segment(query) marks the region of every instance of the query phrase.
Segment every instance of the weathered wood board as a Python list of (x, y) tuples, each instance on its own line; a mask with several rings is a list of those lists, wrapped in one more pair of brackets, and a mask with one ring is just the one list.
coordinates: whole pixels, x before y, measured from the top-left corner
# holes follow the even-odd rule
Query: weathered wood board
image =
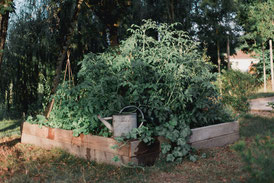
[[(74, 155), (101, 163), (106, 163), (118, 165), (125, 164), (133, 162), (139, 165), (144, 165), (153, 164), (159, 156), (160, 148), (160, 142), (167, 141), (163, 138), (158, 138), (154, 144), (149, 146), (142, 142), (137, 140), (130, 141), (119, 148), (114, 149), (113, 146), (117, 145), (120, 146), (116, 139), (90, 135), (92, 134), (84, 135), (82, 134), (78, 137), (74, 137), (72, 130), (53, 129), (55, 128), (43, 127), (39, 128), (38, 125), (25, 122), (23, 126), (21, 143), (32, 144), (43, 148), (50, 149), (55, 147), (60, 148)], [(209, 148), (226, 145), (235, 142), (239, 137), (239, 122), (229, 122), (216, 125), (192, 129), (192, 134), (189, 140), (190, 145), (197, 149)], [(120, 161), (115, 163), (112, 159), (116, 156), (119, 156)]]
[(197, 149), (211, 148), (214, 147), (222, 146), (233, 143), (239, 139), (239, 124), (236, 120), (236, 122), (230, 122), (214, 125), (193, 129), (192, 130), (192, 134), (188, 142), (192, 145), (191, 146)]
[[(50, 149), (55, 147), (63, 149), (68, 152), (75, 155), (89, 160), (93, 160), (100, 163), (108, 163), (118, 165), (122, 164), (120, 163), (126, 164), (130, 162), (133, 162), (139, 165), (153, 164), (157, 158), (159, 154), (160, 145), (157, 140), (153, 145), (149, 146), (140, 141), (136, 140), (131, 141), (124, 145), (120, 148), (112, 148), (116, 145), (121, 145), (115, 140), (116, 139), (90, 135), (84, 135), (82, 134), (78, 137), (74, 137), (72, 131), (68, 130), (57, 129), (46, 127), (39, 128), (38, 125), (25, 122), (23, 125), (21, 143), (32, 144), (43, 148)], [(118, 156), (120, 160), (119, 162), (114, 162), (112, 159), (116, 156)]]

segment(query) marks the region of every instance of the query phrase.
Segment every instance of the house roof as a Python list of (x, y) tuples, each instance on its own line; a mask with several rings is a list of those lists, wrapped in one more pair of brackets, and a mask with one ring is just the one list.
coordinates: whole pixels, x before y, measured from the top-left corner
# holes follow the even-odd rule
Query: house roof
[(256, 56), (256, 53), (255, 52), (249, 53), (247, 54), (240, 50), (239, 50), (235, 53), (237, 54), (232, 55), (231, 58), (234, 59), (254, 59), (254, 56)]

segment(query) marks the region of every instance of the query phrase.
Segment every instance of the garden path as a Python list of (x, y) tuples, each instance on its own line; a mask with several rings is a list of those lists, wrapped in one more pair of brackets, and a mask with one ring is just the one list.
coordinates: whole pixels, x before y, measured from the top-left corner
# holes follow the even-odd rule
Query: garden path
[(259, 98), (250, 100), (250, 105), (251, 111), (257, 112), (262, 111), (267, 111), (269, 112), (273, 109), (269, 106), (267, 106), (268, 104), (268, 102), (274, 102), (274, 97), (269, 97), (265, 98)]

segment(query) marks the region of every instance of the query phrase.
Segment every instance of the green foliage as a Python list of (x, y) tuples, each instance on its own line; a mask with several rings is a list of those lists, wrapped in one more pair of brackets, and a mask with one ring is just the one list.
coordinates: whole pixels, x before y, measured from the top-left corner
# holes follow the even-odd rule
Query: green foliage
[[(73, 14), (74, 5), (76, 1), (67, 0), (63, 1), (44, 0), (39, 2), (31, 1), (22, 1), (16, 14), (11, 14), (10, 25), (8, 31), (8, 35), (4, 52), (3, 62), (1, 66), (0, 79), (0, 103), (6, 104), (7, 111), (11, 111), (12, 108), (30, 115), (34, 115), (44, 112), (46, 104), (50, 101), (51, 89), (56, 69), (56, 62), (63, 46), (66, 33)], [(101, 22), (94, 21), (90, 21), (92, 16), (94, 16), (94, 10), (90, 10), (87, 6), (83, 5), (78, 19), (77, 28), (73, 28), (75, 35), (71, 38), (69, 47), (70, 51), (70, 61), (73, 74), (78, 72), (77, 62), (83, 59), (83, 55), (91, 51), (94, 52), (102, 51), (104, 46), (106, 46), (106, 38), (99, 34), (106, 30), (105, 26), (101, 26)]]
[[(256, 69), (256, 77), (258, 81), (258, 82), (262, 83), (264, 82), (263, 65), (263, 60), (261, 50), (260, 51), (260, 57), (257, 59), (261, 60), (256, 64), (254, 66)], [(266, 78), (267, 80), (271, 78), (271, 67), (270, 58), (270, 54), (269, 50), (265, 50), (265, 64), (266, 74)]]
[(188, 37), (185, 32), (176, 30), (175, 28), (177, 24), (158, 24), (155, 22), (148, 20), (141, 26), (133, 25), (130, 31), (132, 35), (128, 39), (123, 42), (117, 50), (110, 50), (101, 54), (87, 54), (81, 64), (81, 68), (78, 74), (79, 81), (76, 87), (70, 88), (69, 83), (65, 83), (58, 91), (55, 97), (55, 104), (49, 120), (46, 124), (52, 127), (73, 130), (75, 135), (82, 133), (89, 133), (101, 135), (109, 135), (108, 131), (97, 118), (98, 114), (102, 116), (110, 116), (119, 112), (120, 109), (128, 105), (135, 105), (140, 107), (145, 115), (145, 126), (139, 129), (135, 129), (125, 138), (138, 138), (147, 143), (153, 142), (153, 136), (163, 136), (171, 142), (163, 147), (163, 152), (166, 156), (168, 161), (181, 161), (183, 156), (187, 155), (190, 151), (190, 147), (186, 142), (191, 133), (190, 127), (198, 127), (225, 121), (224, 116), (228, 116), (224, 112), (219, 100), (217, 90), (214, 84), (216, 78), (215, 74), (210, 73), (211, 66), (202, 60), (202, 55), (197, 49), (198, 43), (191, 41)]
[(242, 29), (236, 24), (232, 24), (236, 26), (231, 26), (231, 22), (237, 22), (235, 21), (237, 6), (237, 2), (233, 0), (204, 0), (200, 1), (193, 1), (193, 15), (193, 21), (198, 27), (194, 29), (195, 33), (194, 35), (198, 37), (199, 40), (203, 43), (202, 46), (207, 49), (207, 53), (210, 57), (211, 62), (217, 64), (218, 57), (217, 52), (218, 45), (220, 49), (221, 67), (225, 68), (227, 64), (225, 61), (226, 58), (224, 56), (227, 51), (227, 45), (228, 37), (230, 41), (229, 44), (231, 52), (232, 54), (237, 46), (238, 42), (239, 32)]
[(0, 119), (0, 139), (4, 137), (15, 136), (13, 135), (18, 135), (22, 134), (20, 132), (20, 126), (22, 122), (22, 120), (18, 119), (11, 120), (7, 120), (3, 119), (5, 120)]
[(236, 144), (234, 145), (234, 149), (239, 152), (242, 158), (246, 165), (244, 168), (250, 175), (249, 182), (264, 183), (269, 183), (274, 181), (274, 153), (273, 155), (274, 149), (274, 138), (269, 136), (263, 137), (259, 136), (258, 135), (254, 141), (253, 141), (251, 145), (247, 145), (244, 141), (240, 141)]
[(268, 102), (268, 106), (270, 106), (273, 110), (274, 108), (274, 102)]
[(252, 1), (246, 1), (240, 0), (238, 4), (239, 8), (238, 9), (238, 20), (240, 24), (243, 28), (245, 33), (242, 37), (246, 43), (250, 44), (249, 50), (252, 46), (253, 48), (260, 47), (269, 39), (273, 38), (274, 33), (273, 35), (274, 26), (272, 22), (273, 22), (273, 10), (274, 4), (273, 0), (257, 1), (258, 0)]
[(241, 127), (240, 128), (240, 136), (243, 137), (248, 138), (252, 138), (256, 136), (257, 135), (264, 135), (267, 133), (273, 134), (272, 135), (273, 137), (274, 133), (274, 122), (273, 124), (274, 118), (263, 117), (259, 116), (254, 116), (250, 114), (247, 114), (243, 116), (239, 121)]
[(39, 124), (40, 127), (46, 124), (47, 122), (46, 118), (44, 117), (46, 116), (40, 115), (36, 115), (36, 118), (31, 117), (33, 116), (27, 116), (29, 117), (25, 120), (28, 122), (32, 124)]
[(14, 12), (15, 8), (14, 3), (12, 1), (8, 0), (2, 0), (5, 2), (1, 2), (0, 5), (0, 14), (3, 15), (4, 15), (8, 12)]
[(223, 103), (231, 107), (235, 114), (238, 113), (244, 113), (248, 111), (249, 109), (248, 97), (255, 93), (256, 87), (256, 79), (251, 75), (250, 74), (241, 72), (241, 71), (230, 70), (228, 71), (224, 71), (221, 77), (219, 85), (222, 95), (222, 99)]

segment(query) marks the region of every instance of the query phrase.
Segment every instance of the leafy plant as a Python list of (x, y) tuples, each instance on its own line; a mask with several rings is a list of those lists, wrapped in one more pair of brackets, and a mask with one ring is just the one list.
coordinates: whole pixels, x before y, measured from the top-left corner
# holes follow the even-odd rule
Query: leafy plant
[(256, 87), (256, 79), (251, 75), (247, 73), (244, 73), (240, 71), (232, 70), (228, 70), (230, 71), (224, 71), (221, 76), (221, 81), (219, 85), (222, 95), (222, 102), (231, 108), (234, 112), (235, 113), (244, 113), (248, 111), (249, 109), (248, 97), (255, 93)]
[(152, 143), (155, 136), (163, 136), (171, 142), (163, 146), (162, 152), (166, 155), (168, 161), (181, 161), (182, 157), (188, 154), (190, 150), (187, 140), (191, 133), (190, 128), (203, 126), (221, 122), (227, 119), (228, 115), (224, 112), (223, 107), (218, 98), (218, 91), (214, 83), (216, 79), (216, 75), (209, 72), (212, 66), (203, 61), (203, 54), (197, 50), (198, 43), (190, 40), (186, 33), (176, 29), (177, 24), (159, 24), (150, 20), (145, 20), (143, 25), (139, 26), (134, 24), (130, 30), (131, 36), (120, 44), (119, 48), (99, 54), (88, 53), (80, 64), (81, 68), (78, 74), (78, 85), (72, 89), (66, 82), (58, 91), (55, 97), (55, 104), (47, 125), (58, 128), (73, 130), (75, 135), (82, 133), (90, 133), (104, 135), (110, 135), (107, 130), (98, 119), (96, 115), (106, 116), (110, 116), (119, 112), (124, 106), (133, 105), (140, 107), (145, 115), (145, 124), (142, 128), (134, 129), (126, 138), (138, 138), (147, 143)]
[[(263, 83), (264, 82), (263, 69), (263, 62), (262, 53), (260, 53), (260, 57), (257, 59), (261, 60), (256, 64), (253, 66), (257, 69), (255, 69), (256, 73), (256, 77), (259, 83)], [(265, 64), (266, 74), (266, 78), (268, 81), (271, 77), (271, 64), (269, 60), (270, 60), (270, 54), (268, 50), (266, 50), (265, 53)]]
[(274, 102), (268, 102), (268, 106), (270, 106), (273, 110), (274, 108)]
[(14, 3), (12, 1), (4, 0), (3, 4), (1, 1), (0, 8), (0, 13), (1, 15), (5, 15), (7, 11), (8, 12), (14, 12), (15, 8)]
[(270, 136), (260, 137), (262, 136), (257, 136), (250, 146), (248, 145), (243, 141), (241, 141), (234, 145), (234, 149), (239, 152), (242, 158), (246, 165), (244, 168), (248, 173), (249, 171), (250, 177), (249, 182), (264, 183), (269, 183), (274, 181), (274, 158), (273, 154), (274, 146), (274, 138)]

